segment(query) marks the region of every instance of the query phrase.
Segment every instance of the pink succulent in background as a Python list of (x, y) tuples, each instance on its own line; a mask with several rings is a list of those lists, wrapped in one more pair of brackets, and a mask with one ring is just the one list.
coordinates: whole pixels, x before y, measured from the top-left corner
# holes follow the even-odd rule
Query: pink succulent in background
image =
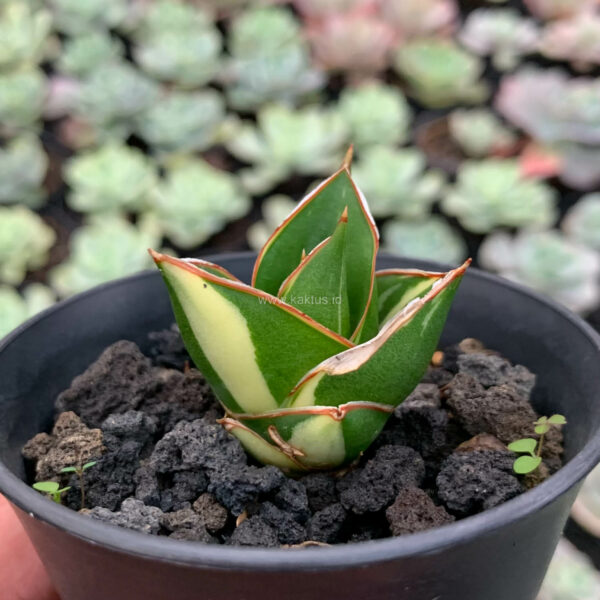
[(293, 0), (293, 4), (304, 17), (310, 19), (317, 19), (322, 18), (336, 14), (344, 13), (355, 9), (359, 7), (373, 6), (376, 0)]
[(567, 17), (571, 16), (575, 14), (594, 9), (599, 4), (598, 0), (524, 0), (527, 7), (533, 15), (541, 19), (548, 20)]
[(580, 70), (587, 70), (600, 63), (600, 15), (596, 13), (581, 13), (569, 19), (559, 20), (547, 25), (543, 32), (540, 44), (540, 51), (544, 56), (556, 60), (567, 60)]
[(458, 13), (458, 6), (456, 0), (378, 0), (380, 13), (387, 23), (392, 26), (400, 37), (407, 38), (425, 36), (439, 32), (451, 33), (455, 29)]
[(327, 70), (347, 72), (359, 77), (382, 71), (388, 66), (395, 37), (392, 28), (382, 21), (371, 3), (366, 3), (349, 12), (333, 14), (325, 18), (309, 22), (306, 31), (318, 64)]

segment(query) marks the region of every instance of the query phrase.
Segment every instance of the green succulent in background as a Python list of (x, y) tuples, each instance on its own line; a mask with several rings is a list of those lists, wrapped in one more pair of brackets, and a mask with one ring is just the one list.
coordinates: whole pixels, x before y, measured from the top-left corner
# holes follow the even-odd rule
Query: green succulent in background
[(451, 136), (455, 140), (466, 155), (472, 158), (483, 158), (493, 154), (505, 152), (514, 146), (518, 139), (514, 132), (504, 125), (494, 112), (485, 108), (475, 108), (473, 109), (457, 109), (449, 114), (449, 127)]
[(26, 273), (43, 267), (48, 259), (48, 253), (55, 240), (54, 231), (35, 213), (23, 206), (5, 207), (0, 206), (0, 282), (18, 286), (24, 280)]
[(600, 576), (588, 556), (578, 550), (563, 538), (560, 542), (549, 568), (546, 578), (538, 596), (538, 600), (594, 600), (600, 596)]
[(229, 39), (229, 49), (231, 56), (223, 77), (227, 86), (227, 93), (230, 104), (237, 109), (248, 110), (256, 108), (270, 101), (294, 103), (297, 99), (321, 87), (325, 81), (322, 73), (312, 68), (310, 54), (299, 24), (288, 9), (280, 7), (260, 7), (247, 10), (232, 21)]
[(180, 260), (153, 251), (153, 257), (167, 284), (177, 320), (192, 359), (203, 372), (227, 412), (221, 422), (257, 460), (292, 472), (332, 468), (351, 463), (372, 444), (391, 414), (421, 379), (435, 350), (454, 295), (468, 263), (446, 274), (396, 269), (375, 273), (378, 233), (365, 201), (350, 178), (348, 157), (342, 168), (307, 196), (267, 242), (256, 260), (251, 287), (217, 265), (194, 259)]
[(442, 202), (442, 208), (445, 213), (456, 217), (464, 228), (475, 233), (488, 233), (497, 227), (536, 228), (541, 229), (552, 225), (557, 217), (556, 194), (553, 188), (543, 182), (525, 178), (521, 173), (519, 161), (504, 159), (489, 159), (480, 161), (466, 161), (460, 167), (455, 185), (449, 189)]
[(151, 202), (152, 210), (157, 217), (163, 232), (173, 243), (182, 248), (192, 248), (204, 242), (211, 236), (221, 230), (228, 222), (244, 216), (250, 209), (250, 200), (242, 188), (236, 176), (228, 172), (218, 169), (201, 159), (184, 159), (167, 170), (166, 177), (156, 189)]
[(22, 2), (8, 2), (0, 6), (0, 72), (9, 70), (23, 66), (35, 65), (42, 59), (45, 49), (47, 39), (51, 29), (52, 19), (48, 11), (34, 8)]
[(518, 64), (522, 57), (536, 51), (539, 35), (537, 27), (533, 20), (522, 16), (516, 10), (508, 8), (491, 9), (481, 8), (470, 13), (459, 35), (460, 42), (471, 51), (481, 56), (491, 56), (494, 67), (500, 71), (513, 70)]
[(216, 143), (224, 141), (227, 129), (227, 125), (224, 101), (219, 93), (213, 89), (197, 92), (172, 92), (160, 99), (136, 118), (136, 133), (145, 140), (152, 150), (160, 154), (201, 151)]
[(395, 55), (395, 69), (408, 82), (410, 91), (420, 103), (432, 108), (442, 108), (461, 103), (476, 104), (485, 100), (489, 92), (487, 85), (480, 80), (484, 67), (481, 60), (450, 40), (432, 38), (412, 41), (399, 47)]
[(46, 91), (46, 79), (42, 71), (36, 68), (28, 68), (6, 73), (0, 73), (0, 135), (12, 135), (23, 129), (33, 128), (38, 125), (44, 106)]
[(211, 80), (220, 68), (220, 56), (222, 44), (220, 33), (206, 13), (190, 5), (171, 1), (161, 1), (150, 5), (149, 11), (134, 34), (133, 57), (145, 72), (158, 80), (172, 83), (183, 88), (193, 88), (205, 84)]
[(571, 78), (560, 69), (541, 69), (526, 67), (515, 74), (504, 78), (495, 104), (506, 119), (523, 130), (535, 140), (556, 154), (561, 164), (560, 178), (568, 185), (577, 189), (588, 190), (600, 183), (600, 104), (598, 100), (600, 93), (600, 81), (596, 78)]
[(150, 194), (157, 182), (157, 172), (153, 161), (136, 148), (113, 142), (93, 150), (76, 155), (65, 165), (63, 173), (64, 179), (71, 189), (66, 201), (72, 209), (87, 213), (94, 213), (142, 210), (146, 206)]
[(79, 36), (67, 40), (64, 44), (56, 65), (61, 72), (74, 77), (86, 77), (101, 65), (107, 63), (120, 60), (124, 55), (125, 49), (121, 41), (112, 36), (107, 32), (98, 31), (85, 33)]
[(427, 159), (420, 150), (413, 148), (396, 149), (385, 146), (372, 146), (362, 152), (353, 169), (353, 176), (361, 190), (371, 199), (370, 204), (374, 216), (378, 217), (399, 216), (411, 219), (423, 218), (430, 213), (431, 207), (442, 191), (445, 181), (443, 174), (432, 170), (426, 171)]
[(410, 108), (402, 92), (395, 87), (378, 82), (372, 82), (353, 88), (346, 88), (341, 94), (339, 104), (339, 111), (350, 130), (352, 141), (358, 149), (371, 145), (378, 145), (403, 143), (407, 141), (412, 117)]
[(43, 285), (38, 283), (34, 283), (27, 286), (21, 295), (12, 287), (4, 285), (0, 285), (0, 338), (2, 338), (25, 321), (41, 311), (52, 305), (56, 300), (54, 293), (50, 289)]
[(384, 249), (401, 256), (430, 260), (445, 263), (453, 263), (463, 261), (467, 254), (467, 248), (461, 235), (456, 231), (440, 216), (435, 215), (421, 221), (392, 220), (383, 224), (382, 233)]
[(26, 205), (32, 208), (38, 208), (43, 204), (46, 198), (46, 193), (42, 186), (48, 166), (48, 158), (38, 138), (31, 134), (24, 134), (7, 142), (4, 148), (0, 148), (0, 204), (19, 204)]
[(576, 68), (580, 70), (588, 70), (600, 63), (600, 14), (593, 12), (585, 12), (568, 19), (563, 19), (547, 24), (543, 31), (539, 46), (540, 53), (550, 59), (568, 61)]
[(573, 242), (557, 230), (534, 232), (522, 232), (514, 237), (502, 232), (493, 234), (486, 239), (481, 246), (478, 258), (481, 265), (507, 278), (529, 286), (554, 298), (575, 312), (585, 312), (597, 306), (600, 299), (600, 257), (598, 253)]
[(600, 251), (600, 193), (595, 193), (584, 196), (573, 206), (568, 210), (562, 222), (562, 228), (569, 238), (590, 248)]
[(129, 12), (129, 0), (45, 0), (48, 7), (52, 13), (54, 26), (59, 32), (70, 35), (80, 35), (84, 32), (114, 28), (120, 25), (126, 18)]
[(283, 105), (272, 104), (266, 106), (259, 111), (256, 124), (249, 122), (239, 122), (225, 146), (237, 158), (252, 165), (251, 169), (242, 169), (240, 173), (244, 185), (249, 192), (255, 194), (265, 193), (294, 173), (306, 175), (317, 175), (332, 171), (332, 165), (340, 164), (343, 154), (343, 149), (349, 137), (348, 129), (339, 113), (331, 109), (318, 106), (309, 106), (302, 109), (294, 110)]
[(296, 205), (296, 202), (288, 196), (282, 194), (278, 194), (265, 199), (261, 204), (261, 210), (263, 219), (249, 226), (247, 230), (247, 240), (250, 247), (257, 252), (262, 248), (280, 223), (292, 212)]
[(154, 104), (158, 97), (159, 91), (158, 85), (128, 63), (103, 63), (91, 73), (89, 77), (83, 80), (78, 97), (77, 113), (92, 124), (98, 131), (99, 139), (124, 138), (130, 134), (134, 126), (133, 119)]
[(70, 239), (70, 254), (66, 260), (52, 269), (49, 275), (50, 283), (60, 296), (65, 297), (78, 293), (105, 282), (132, 274), (147, 268), (151, 264), (146, 249), (160, 243), (161, 237), (160, 229), (155, 219), (150, 216), (144, 216), (138, 224), (134, 225), (119, 215), (94, 215), (88, 220), (85, 225), (75, 231)]

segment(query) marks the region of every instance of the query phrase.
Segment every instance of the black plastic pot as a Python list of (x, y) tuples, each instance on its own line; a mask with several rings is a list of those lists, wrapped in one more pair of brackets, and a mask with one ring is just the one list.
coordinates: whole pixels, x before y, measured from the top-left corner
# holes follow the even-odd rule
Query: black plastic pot
[[(149, 536), (105, 525), (48, 501), (23, 482), (25, 474), (19, 450), (27, 439), (51, 425), (54, 398), (113, 341), (130, 338), (144, 347), (147, 332), (169, 326), (173, 319), (166, 291), (158, 273), (145, 273), (105, 285), (55, 306), (16, 331), (0, 346), (0, 491), (12, 501), (63, 600), (198, 600), (257, 600), (275, 596), (287, 600), (384, 600), (534, 600), (582, 479), (600, 459), (600, 337), (578, 317), (534, 293), (490, 275), (471, 269), (460, 288), (442, 342), (451, 343), (468, 336), (476, 337), (538, 374), (536, 405), (543, 414), (564, 413), (568, 419), (566, 454), (569, 463), (543, 485), (493, 510), (438, 529), (405, 537), (327, 548), (273, 550), (218, 547)], [(249, 279), (253, 259), (248, 253), (218, 257), (219, 262), (243, 279)], [(386, 257), (380, 259), (380, 267), (415, 266), (440, 269), (437, 265)]]

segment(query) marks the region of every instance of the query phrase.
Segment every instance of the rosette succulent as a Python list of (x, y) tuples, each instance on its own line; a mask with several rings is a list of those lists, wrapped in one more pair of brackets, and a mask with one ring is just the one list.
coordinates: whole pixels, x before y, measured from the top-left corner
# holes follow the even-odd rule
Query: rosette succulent
[(32, 208), (37, 208), (45, 201), (45, 192), (42, 187), (48, 164), (48, 159), (40, 142), (35, 135), (25, 134), (7, 142), (4, 148), (0, 147), (0, 204), (6, 203), (27, 205)]
[(461, 43), (471, 51), (481, 56), (491, 56), (493, 64), (497, 69), (503, 71), (512, 69), (517, 65), (522, 57), (536, 50), (539, 35), (537, 27), (533, 20), (521, 16), (516, 10), (499, 8), (501, 9), (478, 9), (469, 15), (459, 36)]
[(468, 264), (444, 274), (410, 270), (374, 271), (379, 237), (365, 202), (352, 181), (346, 164), (305, 198), (265, 244), (256, 261), (251, 286), (240, 281), (218, 265), (192, 259), (180, 260), (153, 251), (153, 257), (167, 283), (178, 324), (193, 360), (206, 377), (227, 412), (221, 422), (257, 460), (294, 472), (338, 467), (352, 462), (373, 442), (395, 408), (419, 382), (435, 350), (454, 295)]
[(46, 92), (46, 79), (42, 71), (36, 68), (24, 68), (19, 70), (6, 73), (0, 72), (0, 135), (13, 135), (21, 130), (35, 127), (40, 119), (43, 112)]
[(459, 12), (456, 0), (404, 0), (396, 1), (380, 0), (380, 12), (388, 24), (392, 25), (402, 39), (407, 39), (427, 36), (438, 33), (451, 32), (455, 25)]
[(66, 164), (63, 173), (65, 181), (72, 188), (66, 199), (70, 207), (80, 212), (93, 213), (128, 211), (137, 211), (144, 208), (157, 180), (156, 168), (152, 161), (138, 149), (118, 143), (108, 143), (102, 147), (77, 155)]
[(480, 80), (484, 66), (481, 60), (449, 40), (431, 38), (416, 40), (400, 46), (395, 55), (395, 67), (399, 74), (407, 81), (410, 91), (420, 103), (432, 108), (442, 108), (459, 103), (479, 103), (488, 96), (488, 87)]
[(333, 110), (317, 106), (310, 106), (296, 111), (283, 105), (266, 105), (257, 115), (257, 123), (241, 122), (226, 143), (227, 148), (236, 158), (253, 165), (251, 169), (242, 169), (241, 174), (242, 181), (249, 192), (256, 194), (267, 192), (294, 172), (305, 175), (317, 175), (329, 172), (340, 162), (343, 156), (343, 148), (349, 137), (348, 129), (339, 113)]
[(36, 314), (52, 305), (56, 299), (53, 291), (41, 284), (33, 283), (26, 287), (21, 296), (14, 288), (4, 285), (0, 285), (0, 338), (5, 336), (22, 323)]
[(401, 91), (395, 87), (378, 82), (372, 82), (353, 88), (346, 88), (341, 95), (339, 103), (339, 112), (349, 128), (352, 141), (358, 149), (375, 144), (392, 144), (403, 143), (407, 141), (411, 119), (411, 111), (407, 102)]
[(136, 118), (136, 132), (158, 154), (201, 151), (225, 139), (227, 128), (225, 105), (220, 94), (215, 89), (195, 92), (172, 92), (160, 99)]
[(551, 59), (569, 61), (572, 65), (581, 70), (587, 70), (594, 66), (600, 64), (600, 15), (596, 13), (581, 13), (571, 18), (558, 21), (548, 24), (544, 30), (539, 46), (540, 53)]
[(445, 219), (438, 215), (433, 215), (424, 220), (417, 221), (395, 220), (387, 221), (383, 226), (382, 232), (384, 249), (401, 256), (451, 263), (463, 261), (467, 254), (467, 247), (461, 235), (447, 223)]
[(14, 2), (10, 1), (4, 4), (0, 4), (0, 43), (2, 50), (0, 54), (0, 71), (13, 69), (18, 67), (37, 64), (42, 58), (44, 53), (47, 39), (51, 29), (51, 15), (45, 9), (36, 9), (25, 2)]
[(517, 142), (517, 136), (501, 122), (494, 112), (486, 108), (476, 109), (457, 109), (449, 115), (449, 127), (451, 136), (455, 140), (466, 155), (472, 158), (482, 158), (496, 153), (503, 154), (511, 150)]
[(23, 206), (5, 207), (0, 206), (0, 282), (15, 285), (21, 284), (25, 277), (26, 273), (43, 267), (48, 259), (48, 253), (55, 240), (54, 231), (34, 212)]
[(347, 73), (354, 78), (364, 78), (388, 68), (390, 60), (390, 52), (394, 43), (394, 30), (372, 8), (372, 3), (363, 3), (349, 12), (332, 14), (326, 18), (309, 21), (306, 31), (318, 64), (323, 68), (330, 71)]
[(464, 228), (475, 233), (487, 233), (497, 227), (536, 228), (541, 229), (553, 224), (557, 216), (555, 191), (544, 182), (525, 178), (522, 174), (517, 160), (499, 159), (489, 159), (480, 161), (467, 161), (460, 167), (455, 185), (451, 187), (442, 202), (442, 208), (445, 213), (456, 217)]
[(533, 15), (541, 19), (557, 19), (571, 16), (580, 12), (587, 12), (594, 8), (597, 4), (597, 0), (524, 0), (527, 7)]
[(86, 31), (98, 31), (117, 27), (127, 18), (129, 11), (129, 0), (46, 0), (46, 4), (52, 13), (54, 27), (60, 32), (71, 35), (79, 35)]
[(431, 170), (426, 171), (427, 161), (422, 152), (414, 148), (397, 149), (384, 146), (374, 146), (363, 151), (353, 170), (354, 178), (357, 184), (370, 200), (370, 205), (374, 216), (378, 217), (399, 216), (411, 219), (421, 218), (429, 214), (433, 203), (441, 193), (445, 180), (444, 176), (439, 172)]
[(298, 10), (302, 16), (313, 19), (332, 15), (338, 13), (345, 12), (370, 2), (372, 0), (293, 0), (293, 4)]
[(99, 139), (123, 138), (127, 137), (133, 129), (135, 117), (154, 104), (158, 96), (158, 85), (129, 64), (124, 62), (102, 64), (92, 72), (90, 76), (83, 81), (77, 97), (76, 113), (93, 125), (97, 130)]
[(514, 237), (504, 233), (497, 233), (488, 237), (481, 246), (478, 258), (481, 265), (503, 276), (536, 289), (563, 303), (572, 310), (579, 312), (585, 312), (596, 307), (600, 299), (600, 254), (571, 241), (557, 230), (536, 232), (523, 232)]
[(498, 109), (508, 120), (525, 131), (536, 141), (543, 144), (561, 159), (561, 179), (570, 186), (579, 189), (590, 189), (600, 182), (600, 91), (600, 81), (592, 78), (570, 78), (561, 70), (543, 70), (526, 68), (513, 75), (505, 78), (496, 101)]
[(76, 230), (70, 239), (70, 254), (66, 261), (53, 268), (49, 275), (51, 286), (63, 297), (78, 293), (105, 282), (132, 274), (147, 268), (151, 262), (147, 258), (146, 249), (160, 243), (161, 237), (160, 229), (153, 217), (143, 217), (137, 225), (132, 224), (119, 215), (95, 215), (82, 227)]
[(194, 88), (210, 81), (219, 69), (219, 60), (222, 44), (221, 35), (208, 15), (190, 4), (163, 0), (150, 5), (149, 11), (134, 34), (133, 55), (136, 61), (146, 73), (159, 80), (169, 82), (184, 88)]
[(323, 74), (311, 66), (310, 52), (299, 25), (289, 10), (281, 7), (252, 8), (232, 21), (229, 42), (230, 59), (223, 77), (227, 86), (228, 100), (236, 109), (247, 110), (258, 107), (270, 101), (294, 103), (297, 99), (321, 87), (324, 82)]
[(182, 248), (192, 248), (204, 242), (211, 236), (221, 230), (228, 222), (244, 216), (250, 209), (250, 201), (235, 175), (218, 169), (201, 159), (188, 159), (176, 164), (168, 170), (166, 177), (154, 191), (151, 201), (152, 211), (157, 217), (163, 232), (173, 243)]
[(562, 222), (561, 226), (563, 230), (569, 238), (576, 242), (600, 252), (600, 193), (585, 195), (572, 207), (567, 212)]
[(125, 50), (121, 41), (106, 32), (97, 31), (83, 34), (77, 37), (71, 38), (66, 41), (57, 62), (57, 68), (67, 75), (74, 77), (86, 77), (101, 65), (109, 62), (118, 61), (124, 56)]

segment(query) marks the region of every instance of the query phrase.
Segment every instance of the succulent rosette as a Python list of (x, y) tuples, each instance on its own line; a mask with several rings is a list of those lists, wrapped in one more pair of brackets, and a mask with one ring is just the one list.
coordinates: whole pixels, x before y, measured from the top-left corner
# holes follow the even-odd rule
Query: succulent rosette
[(271, 236), (256, 259), (251, 286), (244, 283), (217, 265), (195, 259), (179, 259), (152, 252), (169, 290), (176, 318), (190, 355), (209, 382), (227, 412), (221, 422), (257, 460), (290, 471), (336, 468), (352, 462), (373, 442), (394, 410), (411, 392), (422, 377), (437, 346), (452, 300), (469, 262), (446, 273), (409, 269), (375, 270), (380, 237), (363, 195), (351, 179), (349, 155), (340, 169), (302, 200)]

